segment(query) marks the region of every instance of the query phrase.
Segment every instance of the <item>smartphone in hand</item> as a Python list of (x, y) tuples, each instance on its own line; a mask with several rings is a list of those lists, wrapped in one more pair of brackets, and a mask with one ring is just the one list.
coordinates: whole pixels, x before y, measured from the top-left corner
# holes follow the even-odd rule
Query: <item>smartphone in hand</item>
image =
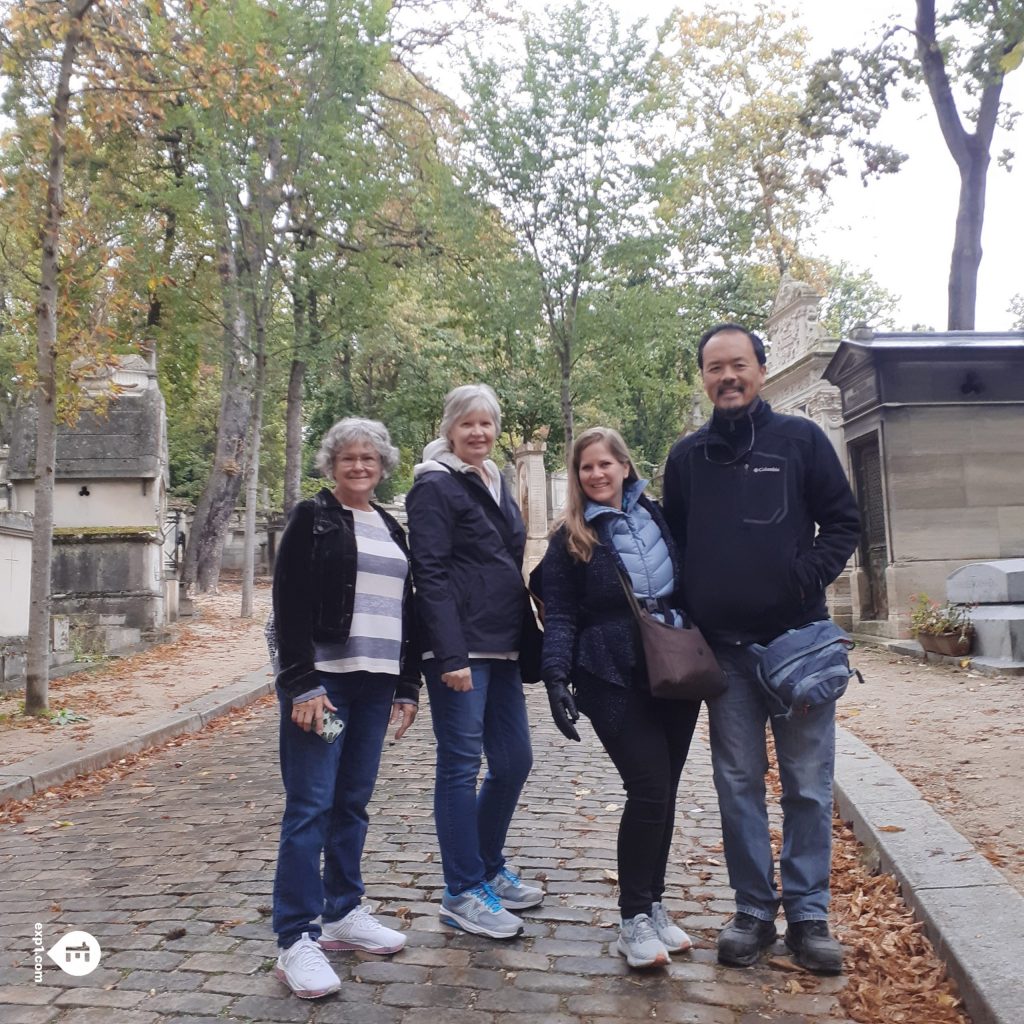
[(322, 731), (319, 735), (326, 743), (333, 743), (343, 731), (345, 723), (335, 712), (325, 709), (323, 713)]

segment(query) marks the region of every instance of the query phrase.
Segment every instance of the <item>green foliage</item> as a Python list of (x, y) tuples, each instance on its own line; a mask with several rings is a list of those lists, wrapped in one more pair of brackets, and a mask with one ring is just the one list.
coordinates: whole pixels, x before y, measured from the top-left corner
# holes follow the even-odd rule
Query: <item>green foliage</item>
[(844, 262), (835, 265), (823, 264), (824, 291), (820, 314), (820, 322), (831, 338), (848, 338), (852, 330), (861, 323), (875, 330), (893, 329), (894, 323), (893, 317), (898, 301), (897, 297), (879, 284), (868, 269), (857, 271)]
[(545, 340), (556, 363), (565, 441), (573, 435), (574, 374), (589, 345), (599, 340), (583, 333), (590, 298), (621, 276), (621, 260), (616, 263), (616, 246), (658, 244), (649, 211), (652, 204), (650, 162), (646, 152), (655, 110), (651, 102), (649, 60), (639, 31), (622, 33), (613, 13), (578, 2), (560, 9), (549, 9), (543, 19), (524, 19), (520, 52), (503, 59), (472, 59), (464, 85), (468, 95), (467, 155), (473, 188), (481, 200), (494, 203), (532, 269), (545, 326)]

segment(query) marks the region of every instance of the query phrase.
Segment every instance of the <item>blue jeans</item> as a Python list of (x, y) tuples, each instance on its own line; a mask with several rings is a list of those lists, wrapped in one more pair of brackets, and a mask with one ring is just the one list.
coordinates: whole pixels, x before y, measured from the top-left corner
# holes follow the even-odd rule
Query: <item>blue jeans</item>
[[(434, 812), (445, 884), (453, 896), (494, 877), (505, 865), (503, 849), (513, 813), (533, 762), (525, 699), (517, 662), (500, 660), (474, 660), (471, 664), (473, 690), (458, 693), (443, 683), (433, 661), (425, 663), (424, 670), (437, 746)], [(483, 754), (487, 760), (487, 771), (478, 792), (477, 781)]]
[[(321, 673), (318, 677), (346, 727), (333, 743), (327, 743), (312, 731), (307, 733), (291, 721), (292, 700), (278, 691), (281, 715), (279, 741), (281, 771), (286, 795), (273, 892), (273, 927), (281, 947), (288, 948), (306, 931), (315, 939), (321, 928), (312, 922), (320, 916), (327, 923), (342, 918), (359, 904), (364, 892), (360, 865), (368, 824), (367, 805), (373, 793), (394, 696), (396, 677), (364, 672), (338, 674)], [(320, 867), (321, 852), (325, 858), (322, 878)]]
[(835, 737), (834, 702), (787, 720), (771, 717), (756, 676), (756, 657), (745, 647), (716, 648), (715, 653), (728, 679), (725, 693), (708, 702), (713, 771), (723, 829), (724, 849), (731, 887), (736, 891), (736, 910), (764, 920), (774, 920), (779, 904), (766, 803), (765, 774), (768, 768), (765, 727), (770, 719), (782, 787), (783, 841), (779, 866), (785, 915), (789, 922), (828, 918), (831, 854)]

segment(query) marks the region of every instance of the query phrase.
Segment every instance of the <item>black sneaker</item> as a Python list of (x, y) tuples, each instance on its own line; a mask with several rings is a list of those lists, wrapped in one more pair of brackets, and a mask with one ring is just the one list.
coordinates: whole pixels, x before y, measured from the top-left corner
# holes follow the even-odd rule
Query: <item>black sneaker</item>
[(826, 974), (841, 974), (843, 969), (843, 956), (841, 944), (831, 936), (827, 922), (823, 920), (807, 920), (789, 923), (785, 937), (786, 946), (790, 949), (797, 963), (811, 971)]
[(718, 962), (732, 966), (749, 966), (755, 963), (762, 952), (772, 946), (778, 936), (774, 923), (743, 912), (738, 912), (719, 934), (717, 941)]

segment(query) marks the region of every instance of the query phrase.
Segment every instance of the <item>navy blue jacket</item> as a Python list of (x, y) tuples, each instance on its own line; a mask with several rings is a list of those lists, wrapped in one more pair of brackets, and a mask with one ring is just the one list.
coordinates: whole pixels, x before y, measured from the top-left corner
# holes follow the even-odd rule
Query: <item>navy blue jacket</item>
[(663, 489), (664, 513), (683, 561), (683, 606), (712, 643), (766, 643), (787, 630), (828, 618), (824, 589), (838, 576), (856, 547), (860, 531), (858, 508), (836, 452), (824, 432), (809, 419), (775, 413), (761, 400), (751, 414), (734, 422), (714, 414), (708, 424), (674, 444), (666, 464)]
[[(599, 542), (594, 548), (589, 562), (579, 562), (568, 552), (564, 525), (553, 534), (541, 563), (539, 576), (544, 610), (544, 631), (541, 673), (545, 681), (579, 680), (576, 669), (617, 686), (630, 686), (644, 665), (634, 618), (625, 594), (617, 566), (626, 571), (619, 555), (611, 545)], [(669, 530), (658, 506), (644, 495), (639, 500), (661, 528), (671, 555), (678, 589), (680, 565)]]
[[(314, 664), (314, 642), (343, 643), (348, 639), (353, 615), (357, 568), (357, 546), (352, 513), (339, 504), (332, 492), (324, 487), (314, 498), (300, 502), (292, 511), (276, 557), (273, 586), (273, 605), (279, 669), (276, 684), (292, 698), (316, 688), (319, 684)], [(402, 636), (399, 679), (395, 696), (417, 700), (420, 684), (419, 651), (411, 573), (406, 578), (402, 604)], [(401, 525), (374, 503), (395, 543), (408, 556), (409, 552)]]
[[(529, 599), (521, 572), (527, 533), (519, 510), (502, 479), (500, 505), (496, 505), (481, 478), (474, 472), (459, 474), (480, 492), (476, 494), (444, 468), (418, 475), (406, 499), (411, 552), (416, 582), (417, 605), (423, 636), (423, 649), (431, 651), (441, 673), (469, 667), (469, 653), (518, 652)], [(513, 544), (510, 552), (495, 521), (494, 516), (501, 516)]]

